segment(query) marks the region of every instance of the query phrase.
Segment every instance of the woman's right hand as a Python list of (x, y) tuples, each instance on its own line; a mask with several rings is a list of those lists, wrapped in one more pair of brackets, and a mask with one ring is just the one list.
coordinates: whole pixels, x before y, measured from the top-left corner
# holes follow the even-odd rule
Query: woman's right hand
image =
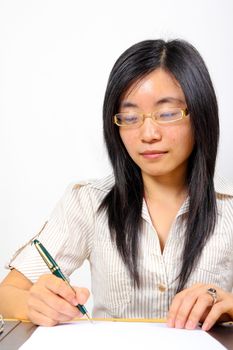
[(53, 326), (60, 323), (72, 320), (74, 318), (83, 316), (76, 306), (78, 304), (85, 304), (88, 299), (90, 294), (87, 288), (83, 288), (73, 287), (76, 292), (75, 294), (68, 284), (60, 278), (50, 274), (47, 274), (40, 277), (36, 283), (31, 286), (27, 302), (28, 314), (28, 318), (34, 323), (38, 325), (49, 326)]

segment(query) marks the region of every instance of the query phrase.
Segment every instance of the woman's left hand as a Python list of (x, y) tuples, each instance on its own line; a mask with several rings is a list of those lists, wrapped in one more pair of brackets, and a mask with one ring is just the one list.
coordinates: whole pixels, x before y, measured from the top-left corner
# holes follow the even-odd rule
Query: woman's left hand
[[(173, 300), (168, 313), (167, 322), (169, 327), (192, 329), (196, 328), (199, 322), (203, 322), (202, 329), (207, 331), (218, 321), (228, 321), (233, 320), (233, 294), (225, 291), (213, 285), (201, 284), (196, 284), (191, 287), (184, 290), (176, 294)], [(215, 288), (217, 299), (215, 300), (208, 292), (208, 288)]]

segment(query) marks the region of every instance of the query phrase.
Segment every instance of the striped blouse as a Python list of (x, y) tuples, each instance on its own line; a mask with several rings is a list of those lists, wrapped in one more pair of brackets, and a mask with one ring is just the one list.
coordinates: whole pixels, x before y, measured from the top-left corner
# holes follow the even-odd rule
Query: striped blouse
[[(185, 215), (188, 210), (188, 198), (178, 212), (170, 230), (169, 235), (162, 253), (158, 236), (151, 220), (145, 201), (143, 202), (142, 215), (143, 222), (141, 236), (139, 258), (139, 273), (141, 284), (139, 289), (133, 287), (129, 274), (120, 257), (114, 243), (110, 239), (107, 216), (105, 211), (98, 212), (98, 208), (105, 195), (111, 188), (114, 182), (113, 175), (106, 178), (94, 181), (84, 182), (69, 186), (55, 208), (43, 230), (36, 236), (45, 246), (58, 263), (65, 274), (69, 276), (72, 272), (81, 266), (86, 258), (90, 264), (93, 300), (93, 317), (154, 318), (164, 318), (168, 310), (177, 287), (177, 276), (180, 270), (185, 228)], [(216, 285), (227, 291), (232, 291), (233, 287), (233, 187), (219, 178), (215, 182), (218, 211), (218, 219), (214, 233), (205, 246), (200, 259), (195, 269), (190, 276), (187, 286), (200, 282)], [(30, 241), (17, 251), (9, 263), (8, 268), (15, 268), (21, 272), (34, 283), (39, 276), (49, 272), (35, 248), (31, 246)]]

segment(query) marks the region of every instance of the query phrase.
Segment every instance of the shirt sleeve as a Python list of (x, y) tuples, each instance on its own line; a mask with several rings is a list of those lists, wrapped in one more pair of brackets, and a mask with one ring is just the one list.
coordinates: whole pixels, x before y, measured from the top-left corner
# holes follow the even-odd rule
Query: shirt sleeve
[(90, 196), (88, 188), (88, 183), (82, 184), (71, 185), (67, 188), (63, 196), (54, 209), (49, 219), (45, 224), (41, 231), (22, 247), (16, 251), (12, 258), (9, 262), (6, 267), (10, 269), (14, 268), (21, 272), (30, 280), (34, 283), (40, 275), (49, 273), (49, 270), (32, 242), (36, 238), (43, 244), (53, 257), (58, 264), (65, 275), (68, 276), (76, 269), (81, 266), (85, 259), (88, 259), (91, 251), (94, 229), (94, 215)]

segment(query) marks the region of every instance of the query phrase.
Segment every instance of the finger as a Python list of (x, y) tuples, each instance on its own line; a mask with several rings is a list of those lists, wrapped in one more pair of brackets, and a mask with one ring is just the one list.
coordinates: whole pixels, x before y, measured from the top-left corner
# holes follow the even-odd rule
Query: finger
[(198, 297), (196, 290), (192, 290), (194, 291), (189, 291), (185, 296), (180, 304), (180, 305), (177, 311), (175, 321), (175, 328), (184, 328), (190, 314), (197, 301)]
[(73, 287), (76, 293), (75, 296), (76, 305), (79, 304), (83, 305), (84, 304), (86, 303), (90, 295), (90, 291), (86, 288)]
[(41, 276), (42, 281), (44, 277), (44, 279), (43, 283), (45, 287), (55, 294), (59, 295), (60, 296), (67, 301), (72, 304), (75, 305), (76, 302), (75, 293), (71, 287), (64, 281), (60, 278), (57, 277), (53, 275), (50, 275), (50, 278), (46, 278), (46, 276)]
[(44, 302), (37, 298), (31, 298), (28, 302), (29, 307), (37, 311), (54, 320), (59, 322), (63, 322), (71, 320), (76, 317), (81, 317), (81, 314), (79, 310), (75, 307), (69, 304), (61, 298), (56, 296), (52, 296), (47, 298), (47, 303)]
[(187, 290), (185, 290), (177, 294), (176, 295), (173, 299), (171, 304), (169, 310), (167, 317), (167, 323), (169, 327), (175, 327), (176, 317), (176, 316), (181, 304), (182, 304), (183, 299), (187, 293)]
[(232, 310), (232, 302), (230, 299), (229, 301), (223, 300), (225, 301), (216, 302), (218, 303), (214, 304), (212, 308), (206, 318), (202, 326), (202, 329), (206, 331), (210, 330), (210, 329), (220, 318), (224, 313), (227, 313), (231, 308)]
[[(42, 304), (47, 306), (55, 311), (60, 314), (66, 315), (69, 319), (72, 319), (76, 317), (80, 317), (81, 315), (80, 311), (73, 305), (58, 295), (54, 293), (42, 286), (34, 286), (36, 287), (32, 287), (30, 291), (30, 295), (28, 303), (32, 306), (37, 304), (37, 301), (40, 301)], [(58, 316), (51, 315), (51, 317), (60, 320), (64, 320)], [(44, 314), (46, 314), (45, 311)], [(39, 308), (38, 311), (40, 310)]]
[(29, 314), (28, 315), (29, 319), (35, 324), (41, 326), (54, 326), (58, 324), (58, 322), (57, 321), (52, 319), (36, 310), (30, 310)]
[(198, 297), (195, 303), (191, 308), (189, 313), (188, 318), (185, 323), (185, 328), (188, 329), (195, 329), (203, 316), (204, 315), (208, 313), (213, 303), (213, 301), (211, 297), (206, 293), (199, 296)]

